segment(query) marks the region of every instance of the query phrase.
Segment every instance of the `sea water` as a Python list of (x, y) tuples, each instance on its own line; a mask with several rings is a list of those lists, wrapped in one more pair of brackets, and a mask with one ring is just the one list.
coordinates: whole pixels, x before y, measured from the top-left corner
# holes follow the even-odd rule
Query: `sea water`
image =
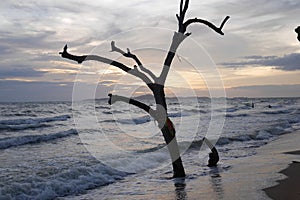
[[(107, 105), (107, 100), (89, 100), (74, 103), (70, 102), (15, 103), (0, 103), (0, 199), (52, 199), (61, 197), (70, 198), (92, 193), (97, 190), (97, 198), (104, 199), (115, 199), (119, 196), (130, 196), (143, 198), (144, 191), (138, 187), (141, 183), (150, 182), (155, 180), (155, 184), (149, 184), (148, 193), (161, 190), (161, 196), (165, 195), (160, 185), (168, 186), (175, 184), (168, 178), (173, 175), (168, 152), (165, 148), (164, 141), (155, 121), (144, 112), (136, 108), (121, 103), (111, 106)], [(188, 179), (193, 180), (201, 179), (209, 181), (211, 170), (206, 167), (209, 151), (202, 147), (201, 139), (205, 136), (213, 139), (221, 157), (219, 171), (229, 171), (233, 168), (232, 161), (255, 155), (258, 147), (265, 145), (279, 136), (300, 129), (300, 98), (259, 98), (253, 99), (245, 98), (223, 99), (212, 100), (208, 98), (199, 98), (196, 102), (188, 97), (180, 101), (175, 98), (168, 98), (168, 104), (169, 116), (174, 123), (177, 131), (177, 137)], [(203, 193), (218, 193), (208, 189), (203, 182)], [(210, 123), (215, 116), (219, 116), (219, 124)], [(153, 101), (146, 99), (141, 99), (148, 104), (153, 106)], [(179, 181), (178, 195), (185, 195), (180, 189)], [(219, 134), (213, 136), (214, 131)]]

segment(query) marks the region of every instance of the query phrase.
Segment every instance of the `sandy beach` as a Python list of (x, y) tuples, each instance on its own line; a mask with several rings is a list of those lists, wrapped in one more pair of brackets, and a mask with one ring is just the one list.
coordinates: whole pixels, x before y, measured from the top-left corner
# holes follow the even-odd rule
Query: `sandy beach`
[[(193, 199), (213, 199), (217, 200), (222, 199), (228, 199), (232, 200), (239, 199), (244, 199), (248, 200), (259, 199), (265, 200), (270, 199), (299, 199), (299, 193), (297, 193), (297, 185), (299, 188), (299, 180), (300, 164), (292, 161), (300, 161), (299, 149), (300, 131), (280, 136), (275, 140), (257, 149), (257, 154), (252, 156), (233, 160), (222, 160), (217, 168), (205, 168), (205, 166), (198, 166), (205, 170), (203, 176), (197, 176), (190, 172), (187, 179), (182, 181), (170, 180), (154, 175), (149, 174), (147, 179), (142, 178), (140, 174), (128, 177), (121, 181), (99, 189), (93, 190), (84, 195), (70, 197), (65, 199), (90, 199), (161, 199), (165, 200), (178, 199), (182, 200)], [(186, 166), (188, 172), (190, 166)]]
[[(278, 181), (279, 184), (275, 186), (265, 189), (264, 190), (270, 198), (275, 199), (273, 200), (287, 199), (291, 199), (291, 200), (295, 199), (300, 199), (299, 182), (300, 184), (300, 162), (298, 161), (292, 161), (294, 162), (289, 165), (289, 167), (279, 172), (287, 176), (287, 178), (283, 180)], [(290, 154), (299, 155), (300, 157), (300, 151), (294, 151), (292, 152), (286, 152)]]

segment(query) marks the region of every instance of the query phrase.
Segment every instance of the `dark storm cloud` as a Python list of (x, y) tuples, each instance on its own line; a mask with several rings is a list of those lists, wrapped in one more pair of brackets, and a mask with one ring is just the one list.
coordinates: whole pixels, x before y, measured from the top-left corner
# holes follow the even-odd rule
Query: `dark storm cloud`
[(221, 65), (232, 68), (239, 68), (247, 66), (270, 66), (280, 70), (287, 71), (293, 71), (300, 70), (300, 54), (296, 53), (291, 53), (293, 54), (288, 54), (281, 57), (275, 56), (250, 56), (244, 57), (244, 61), (238, 62), (233, 62), (221, 63)]

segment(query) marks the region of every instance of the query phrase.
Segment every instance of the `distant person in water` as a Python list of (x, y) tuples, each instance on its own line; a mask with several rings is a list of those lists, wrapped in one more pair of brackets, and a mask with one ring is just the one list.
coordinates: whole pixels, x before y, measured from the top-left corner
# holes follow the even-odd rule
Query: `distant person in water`
[(295, 31), (298, 35), (297, 38), (300, 43), (300, 26), (298, 26), (295, 30)]
[(219, 162), (219, 157), (218, 152), (215, 147), (215, 146), (212, 145), (210, 141), (206, 138), (204, 136), (203, 140), (208, 146), (211, 150), (211, 153), (209, 155), (208, 165), (206, 166), (211, 167), (217, 166), (218, 160)]

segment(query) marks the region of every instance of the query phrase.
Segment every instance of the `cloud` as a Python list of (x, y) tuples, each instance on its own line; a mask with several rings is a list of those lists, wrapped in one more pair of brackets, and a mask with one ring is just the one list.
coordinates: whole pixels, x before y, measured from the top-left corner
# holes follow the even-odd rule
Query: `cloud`
[(68, 83), (61, 83), (39, 82), (32, 82), (16, 81), (12, 81), (0, 80), (0, 102), (22, 101), (20, 102), (27, 101), (38, 101), (61, 100), (71, 100), (72, 94), (72, 84)]
[(42, 31), (44, 32), (34, 33), (36, 34), (24, 33), (16, 33), (12, 32), (4, 34), (0, 33), (2, 34), (2, 38), (1, 36), (0, 41), (1, 44), (5, 44), (7, 46), (18, 48), (26, 48), (30, 49), (39, 48), (45, 48), (50, 46), (51, 44), (51, 42), (47, 41), (48, 38), (52, 38), (50, 37), (56, 34), (55, 33), (54, 31)]
[[(220, 2), (216, 3), (216, 7), (220, 8), (223, 7), (225, 11), (230, 11), (235, 13), (248, 14), (252, 13), (251, 16), (258, 16), (272, 14), (278, 12), (282, 13), (289, 12), (292, 10), (297, 10), (300, 5), (300, 2), (295, 0), (296, 1), (288, 0), (275, 1), (261, 0), (254, 0), (250, 1), (244, 0), (234, 0), (229, 3), (227, 2)], [(261, 5), (262, 6), (263, 4), (263, 10), (261, 7), (257, 7)]]
[(0, 55), (3, 55), (1, 56), (11, 54), (13, 51), (14, 50), (10, 47), (6, 45), (2, 45), (1, 43), (0, 48)]
[(300, 54), (298, 53), (291, 53), (293, 54), (288, 54), (281, 57), (275, 56), (248, 56), (244, 57), (244, 61), (237, 62), (233, 62), (219, 63), (222, 65), (226, 67), (235, 68), (239, 68), (247, 66), (268, 66), (273, 67), (280, 70), (287, 71), (293, 71), (300, 70)]
[(40, 77), (44, 75), (46, 73), (44, 72), (38, 71), (30, 68), (26, 68), (25, 66), (22, 68), (18, 68), (4, 69), (0, 69), (0, 78), (2, 79), (9, 78), (13, 78), (30, 77)]
[(74, 96), (73, 96), (75, 88), (77, 90), (75, 99), (81, 99), (79, 100), (98, 98), (106, 98), (108, 93), (110, 93), (112, 88), (103, 86), (104, 85), (99, 83), (97, 88), (94, 87), (97, 85), (84, 83), (79, 84), (74, 88), (74, 82), (56, 82), (40, 81), (30, 82), (26, 81), (4, 80), (0, 80), (0, 102), (9, 102), (40, 101), (71, 101)]
[[(138, 49), (145, 47), (160, 47), (168, 50), (173, 34), (173, 30), (177, 30), (177, 23), (175, 15), (178, 11), (179, 1), (169, 0), (162, 1), (136, 0), (127, 1), (109, 0), (96, 1), (88, 0), (71, 0), (61, 1), (57, 0), (27, 1), (12, 0), (0, 2), (1, 19), (0, 24), (0, 79), (30, 77), (30, 80), (37, 81), (71, 80), (78, 67), (75, 63), (61, 58), (58, 53), (67, 42), (71, 48), (71, 52), (78, 55), (89, 53), (99, 43), (109, 38), (113, 35), (135, 28), (144, 27), (154, 27), (171, 28), (170, 36), (156, 34), (152, 32), (140, 31), (140, 34), (123, 34), (123, 39), (117, 40), (122, 48)], [(206, 1), (192, 0), (187, 15), (189, 17), (197, 17), (210, 20), (218, 25), (225, 15), (230, 15), (231, 19), (224, 28), (225, 36), (223, 37), (217, 35), (206, 27), (197, 25), (191, 26), (189, 30), (193, 33), (191, 37), (202, 44), (208, 51), (216, 62), (226, 62), (232, 60), (235, 56), (244, 58), (241, 63), (233, 62), (231, 66), (225, 64), (226, 67), (242, 67), (247, 64), (268, 66), (287, 71), (299, 70), (296, 62), (299, 57), (290, 52), (297, 52), (298, 46), (290, 46), (296, 38), (294, 29), (300, 16), (299, 12), (300, 2), (296, 0), (271, 1), (263, 0), (238, 0), (222, 1), (218, 0)], [(160, 60), (148, 50), (145, 55), (141, 52), (137, 52), (141, 59), (150, 63), (162, 63), (166, 53), (163, 52)], [(62, 86), (44, 83), (31, 83), (34, 88), (44, 87), (47, 89), (39, 91), (42, 93), (52, 86), (57, 89), (58, 94), (62, 90)], [(122, 75), (107, 75), (103, 81), (103, 85), (109, 86)], [(187, 69), (183, 63), (179, 63), (176, 57), (172, 69)], [(101, 49), (95, 53), (105, 56), (110, 49), (109, 44), (106, 49)], [(14, 82), (7, 82), (16, 91), (20, 91)], [(243, 57), (246, 55), (269, 55), (269, 54), (277, 56), (267, 57), (260, 56)], [(30, 83), (19, 83), (22, 89)], [(195, 56), (200, 56), (200, 52), (189, 52)], [(181, 47), (188, 46), (188, 40), (186, 40)], [(280, 57), (284, 52), (286, 56)], [(156, 72), (160, 71), (150, 67)], [(202, 64), (206, 64), (204, 58)], [(107, 55), (113, 57), (113, 54)]]
[[(300, 5), (300, 1), (294, 0), (271, 1), (263, 0), (255, 0), (251, 1), (243, 0), (231, 0), (229, 1), (223, 1), (217, 2), (212, 6), (215, 11), (215, 15), (221, 13), (232, 16), (230, 20), (224, 28), (225, 35), (223, 39), (226, 43), (228, 34), (233, 34), (244, 39), (246, 41), (236, 48), (236, 46), (226, 45), (227, 51), (232, 51), (232, 48), (236, 50), (234, 57), (240, 57), (253, 54), (260, 55), (267, 55), (269, 54), (278, 56), (284, 54), (299, 52), (299, 45), (297, 45), (297, 39), (294, 30), (298, 25), (299, 21), (295, 20), (300, 18), (300, 14), (299, 9)], [(228, 56), (223, 58), (223, 62), (226, 61), (226, 62), (233, 59)], [(243, 49), (246, 45), (246, 51), (242, 51), (238, 52), (238, 50)], [(233, 44), (238, 45), (239, 41), (237, 41)]]

